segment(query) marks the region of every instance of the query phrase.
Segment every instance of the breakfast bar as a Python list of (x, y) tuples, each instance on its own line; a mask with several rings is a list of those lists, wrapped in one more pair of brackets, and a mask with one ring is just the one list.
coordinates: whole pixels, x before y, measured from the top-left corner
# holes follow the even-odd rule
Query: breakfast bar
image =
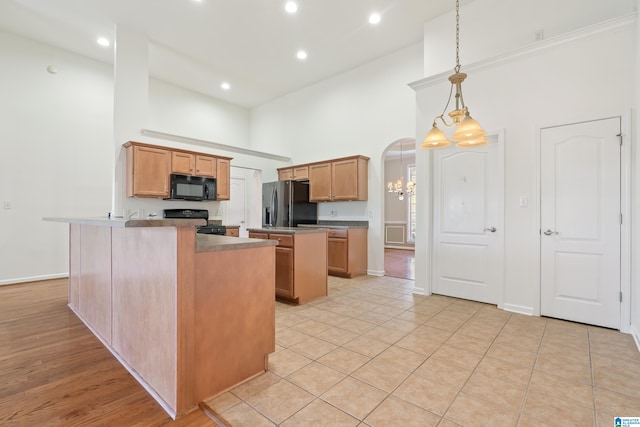
[(69, 258), (69, 306), (121, 363), (173, 418), (195, 409), (199, 403), (265, 371), (268, 365), (268, 355), (275, 351), (275, 241), (201, 234), (196, 234), (195, 227), (203, 224), (203, 219), (151, 219), (133, 220), (102, 218), (44, 218), (50, 221), (70, 223)]

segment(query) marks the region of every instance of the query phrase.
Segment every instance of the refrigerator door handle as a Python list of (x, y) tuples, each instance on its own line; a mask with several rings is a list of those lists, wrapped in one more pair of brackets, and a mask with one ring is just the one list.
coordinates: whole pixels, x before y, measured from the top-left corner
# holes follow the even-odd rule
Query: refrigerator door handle
[(278, 222), (278, 197), (277, 190), (274, 186), (272, 193), (272, 201), (271, 199), (272, 207), (271, 205), (272, 215), (271, 226), (276, 226)]

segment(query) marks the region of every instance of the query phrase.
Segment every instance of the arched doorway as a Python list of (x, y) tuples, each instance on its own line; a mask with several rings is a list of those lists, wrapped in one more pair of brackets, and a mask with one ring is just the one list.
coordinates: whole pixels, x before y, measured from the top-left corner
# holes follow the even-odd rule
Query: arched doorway
[(415, 217), (416, 204), (415, 195), (408, 184), (415, 181), (415, 138), (404, 138), (390, 144), (383, 155), (384, 171), (384, 204), (383, 230), (385, 275), (414, 280), (415, 276)]

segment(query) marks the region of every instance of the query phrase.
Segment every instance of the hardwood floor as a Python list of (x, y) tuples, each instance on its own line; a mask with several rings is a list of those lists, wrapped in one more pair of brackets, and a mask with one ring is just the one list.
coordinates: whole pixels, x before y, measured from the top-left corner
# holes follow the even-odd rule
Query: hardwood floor
[(385, 259), (384, 263), (385, 269), (385, 276), (388, 276), (415, 280), (415, 253), (413, 250), (393, 249), (385, 248)]
[(174, 422), (166, 413), (83, 324), (67, 306), (67, 279), (48, 281), (0, 287), (0, 426), (66, 426), (111, 425), (128, 426), (133, 425), (156, 426), (216, 426), (213, 422), (198, 409)]

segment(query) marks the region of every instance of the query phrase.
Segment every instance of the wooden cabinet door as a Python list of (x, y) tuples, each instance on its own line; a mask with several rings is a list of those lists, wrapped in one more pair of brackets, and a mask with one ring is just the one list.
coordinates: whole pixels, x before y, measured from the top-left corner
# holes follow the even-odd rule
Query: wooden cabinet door
[(278, 170), (278, 180), (280, 181), (284, 181), (288, 180), (293, 179), (293, 170), (290, 168), (286, 169), (284, 169)]
[(332, 176), (331, 169), (331, 163), (323, 163), (309, 166), (309, 200), (314, 202), (323, 201), (332, 201), (332, 185), (331, 180)]
[(358, 193), (358, 163), (357, 159), (348, 159), (350, 160), (339, 161), (332, 163), (332, 177), (333, 189), (332, 200), (357, 200), (359, 196)]
[(217, 200), (230, 200), (230, 163), (228, 159), (222, 159), (218, 158), (216, 164), (217, 162), (217, 169), (216, 174), (217, 184), (216, 182), (217, 190)]
[(334, 272), (347, 274), (349, 265), (348, 260), (348, 239), (344, 238), (336, 238), (328, 237), (328, 268), (329, 272)]
[(142, 146), (129, 146), (127, 150), (127, 196), (131, 197), (135, 196), (140, 197), (153, 197), (164, 198), (169, 197), (169, 182), (171, 167), (171, 152), (167, 150)]
[(276, 291), (276, 295), (278, 295), (289, 298), (295, 298), (294, 287), (294, 248), (282, 247), (279, 246), (275, 248), (276, 254), (276, 281), (275, 285)]
[(193, 175), (194, 173), (195, 156), (191, 154), (187, 153), (177, 152), (172, 152), (171, 171), (173, 173), (188, 175)]
[(298, 180), (305, 180), (309, 178), (309, 167), (307, 166), (304, 166), (300, 167), (294, 167), (293, 170), (293, 178), (291, 179)]
[(199, 176), (216, 177), (217, 165), (217, 160), (215, 157), (199, 155), (195, 155), (195, 175)]

